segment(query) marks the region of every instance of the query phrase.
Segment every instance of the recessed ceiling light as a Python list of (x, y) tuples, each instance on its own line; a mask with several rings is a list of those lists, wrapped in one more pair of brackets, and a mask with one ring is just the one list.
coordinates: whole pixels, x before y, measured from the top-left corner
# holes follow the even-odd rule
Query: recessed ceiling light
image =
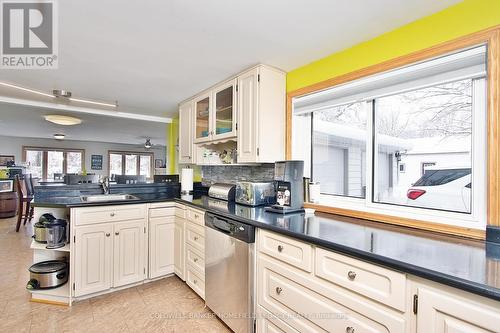
[(81, 124), (82, 120), (76, 117), (67, 116), (61, 115), (46, 115), (44, 120), (60, 125), (68, 126)]
[(55, 134), (53, 135), (54, 139), (61, 140), (62, 140), (66, 137), (65, 136), (64, 134)]

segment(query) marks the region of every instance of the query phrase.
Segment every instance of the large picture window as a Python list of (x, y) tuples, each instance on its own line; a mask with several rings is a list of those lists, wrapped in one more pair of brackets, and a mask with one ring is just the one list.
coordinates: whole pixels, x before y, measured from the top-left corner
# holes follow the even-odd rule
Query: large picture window
[(486, 138), (487, 128), (486, 105), (486, 46), (478, 46), (455, 53), (361, 79), (293, 99), (292, 134), (292, 158), (305, 160), (305, 176), (320, 184), (321, 192), (320, 205), (358, 210), (465, 226), (486, 225), (486, 193), (487, 189), (486, 164)]
[(109, 163), (109, 176), (118, 175), (129, 175), (133, 176), (140, 175), (144, 175), (148, 179), (152, 178), (153, 172), (153, 159), (154, 157), (153, 153), (139, 152), (132, 152), (112, 151), (108, 151)]
[(63, 174), (76, 174), (82, 172), (84, 168), (84, 150), (80, 149), (64, 149), (41, 147), (23, 147), (23, 159), (28, 165), (28, 171), (35, 178), (47, 180), (62, 179)]

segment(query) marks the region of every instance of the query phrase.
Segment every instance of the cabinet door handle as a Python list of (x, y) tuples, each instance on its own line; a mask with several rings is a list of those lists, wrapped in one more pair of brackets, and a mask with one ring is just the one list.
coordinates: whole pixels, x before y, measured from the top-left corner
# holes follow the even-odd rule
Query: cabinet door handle
[(111, 215), (109, 216), (114, 217), (115, 215), (115, 213), (113, 212), (109, 214)]
[(197, 235), (196, 237), (195, 235), (194, 240), (197, 241), (198, 239)]
[(198, 219), (199, 217), (199, 215), (198, 214), (194, 214), (195, 219)]
[(277, 249), (279, 253), (280, 251), (280, 254), (283, 250), (283, 246), (282, 245), (278, 245)]
[(349, 271), (348, 274), (349, 281), (350, 279), (351, 281), (355, 279), (356, 277), (356, 273), (353, 271)]
[(118, 236), (119, 234), (119, 232), (115, 232), (115, 235)]
[(282, 288), (280, 287), (276, 287), (275, 292), (276, 290), (276, 294), (280, 295), (282, 291)]
[(106, 237), (110, 237), (110, 233), (106, 233), (106, 235), (105, 233)]
[(194, 258), (193, 261), (196, 263), (198, 260), (198, 258)]
[(197, 280), (193, 280), (193, 283), (196, 284), (197, 284)]
[(346, 333), (355, 333), (355, 329), (354, 328), (349, 326), (350, 327), (346, 327)]

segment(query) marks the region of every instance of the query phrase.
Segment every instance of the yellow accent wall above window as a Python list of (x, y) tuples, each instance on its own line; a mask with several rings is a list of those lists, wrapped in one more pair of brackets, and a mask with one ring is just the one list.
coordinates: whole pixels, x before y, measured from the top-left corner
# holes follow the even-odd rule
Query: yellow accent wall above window
[(361, 43), (354, 46), (293, 70), (287, 74), (287, 93), (334, 77), (335, 77), (417, 51), (469, 34), (500, 24), (500, 0), (466, 0), (462, 2), (429, 16), (420, 19), (370, 40)]

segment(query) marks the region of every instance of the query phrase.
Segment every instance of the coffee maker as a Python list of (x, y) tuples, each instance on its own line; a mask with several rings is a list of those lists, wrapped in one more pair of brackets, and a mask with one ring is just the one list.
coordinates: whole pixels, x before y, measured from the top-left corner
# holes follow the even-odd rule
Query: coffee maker
[(275, 163), (275, 173), (274, 178), (276, 193), (276, 201), (277, 203), (269, 207), (266, 207), (266, 211), (286, 214), (284, 213), (304, 212), (303, 203), (304, 203), (303, 196), (303, 176), (304, 162), (297, 160), (288, 160), (286, 161), (279, 161)]

